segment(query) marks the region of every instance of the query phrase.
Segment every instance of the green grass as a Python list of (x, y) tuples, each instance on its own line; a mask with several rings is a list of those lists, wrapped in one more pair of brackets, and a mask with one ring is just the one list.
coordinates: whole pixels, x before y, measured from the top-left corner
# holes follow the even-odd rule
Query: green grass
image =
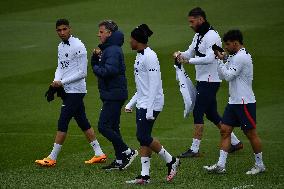
[[(133, 79), (133, 63), (136, 53), (131, 51), (128, 42), (131, 29), (142, 23), (148, 23), (155, 33), (150, 40), (150, 45), (157, 53), (161, 64), (163, 83), (165, 94), (165, 106), (155, 126), (154, 134), (172, 154), (179, 154), (191, 144), (192, 128), (192, 117), (183, 120), (183, 104), (178, 90), (171, 58), (172, 52), (186, 49), (194, 34), (189, 28), (186, 19), (187, 11), (196, 6), (201, 6), (206, 10), (210, 23), (222, 34), (230, 28), (240, 28), (244, 34), (246, 47), (253, 56), (254, 64), (254, 89), (257, 100), (257, 123), (258, 131), (263, 143), (263, 151), (267, 172), (261, 175), (248, 176), (243, 173), (255, 163), (249, 143), (240, 130), (236, 128), (236, 133), (245, 145), (244, 150), (229, 156), (226, 175), (209, 175), (202, 170), (203, 165), (214, 163), (218, 156), (219, 133), (211, 123), (207, 122), (201, 149), (204, 156), (198, 159), (183, 159), (177, 179), (171, 184), (164, 183), (166, 170), (163, 162), (154, 154), (151, 166), (152, 183), (147, 188), (284, 188), (284, 157), (283, 153), (284, 119), (284, 70), (283, 57), (284, 48), (282, 44), (284, 37), (284, 4), (282, 0), (218, 1), (188, 1), (184, 0), (174, 1), (167, 0), (143, 1), (134, 0), (84, 1), (65, 0), (37, 1), (33, 0), (21, 1), (0, 1), (0, 86), (1, 90), (0, 107), (0, 188), (104, 188), (126, 188), (124, 181), (132, 178), (140, 172), (139, 157), (128, 170), (123, 172), (105, 172), (100, 169), (101, 165), (87, 166), (83, 162), (94, 154), (73, 120), (70, 125), (69, 135), (58, 159), (58, 164), (55, 168), (47, 169), (36, 166), (33, 160), (47, 156), (52, 147), (60, 106), (60, 99), (48, 104), (43, 97), (44, 93), (53, 77), (57, 62), (57, 46), (59, 41), (55, 32), (55, 19), (63, 17), (70, 19), (74, 35), (78, 36), (86, 45), (89, 53), (98, 43), (97, 34), (97, 23), (104, 18), (116, 20), (126, 37), (124, 48), (130, 96), (134, 93), (135, 85)], [(97, 88), (97, 82), (89, 66), (87, 82), (88, 92), (85, 101), (88, 118), (96, 130), (96, 126), (101, 105)], [(125, 140), (132, 148), (139, 148), (135, 136), (135, 115), (121, 114), (121, 129)], [(224, 81), (218, 95), (218, 107), (221, 114), (227, 102), (228, 94), (228, 85)], [(112, 159), (114, 155), (111, 144), (98, 133), (98, 138), (104, 150)], [(188, 73), (194, 78), (194, 67), (187, 66)]]

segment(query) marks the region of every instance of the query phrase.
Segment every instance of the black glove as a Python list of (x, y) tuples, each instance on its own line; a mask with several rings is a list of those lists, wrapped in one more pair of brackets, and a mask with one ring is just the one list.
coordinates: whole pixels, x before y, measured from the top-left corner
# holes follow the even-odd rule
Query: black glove
[(177, 58), (175, 58), (175, 64), (180, 70), (181, 68), (181, 62), (180, 64), (177, 60)]
[(61, 97), (62, 101), (66, 96), (66, 93), (63, 87), (63, 86), (56, 88), (57, 92), (57, 97)]
[(54, 95), (56, 92), (56, 88), (51, 86), (52, 85), (50, 85), (48, 90), (46, 91), (45, 96), (48, 102), (52, 102), (50, 101), (54, 100)]
[(223, 49), (215, 44), (212, 46), (212, 50), (215, 51), (219, 51), (220, 53), (224, 52), (224, 49)]

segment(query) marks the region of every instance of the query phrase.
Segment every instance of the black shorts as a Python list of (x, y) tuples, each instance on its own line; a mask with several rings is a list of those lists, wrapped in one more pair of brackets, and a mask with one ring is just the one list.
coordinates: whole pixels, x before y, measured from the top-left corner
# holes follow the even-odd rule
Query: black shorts
[(145, 109), (140, 108), (139, 110), (137, 107), (136, 112), (136, 126), (137, 128), (136, 133), (137, 139), (139, 142), (141, 147), (142, 146), (148, 146), (152, 143), (153, 139), (151, 133), (152, 135), (152, 130), (154, 123), (158, 116), (160, 112), (156, 111), (153, 112), (153, 116), (155, 117), (155, 120), (147, 120), (146, 117), (147, 110)]
[(73, 116), (76, 121), (78, 125), (81, 129), (83, 131), (87, 130), (91, 128), (90, 124), (87, 118), (86, 117), (84, 104), (83, 99), (85, 95), (84, 93), (67, 93), (65, 98), (63, 100), (60, 117), (58, 121), (58, 131), (65, 132), (67, 132), (69, 123)]
[(228, 104), (225, 109), (222, 121), (223, 123), (224, 124), (235, 127), (241, 127), (242, 130), (255, 129), (256, 127), (256, 103), (251, 103), (247, 104)]
[(220, 82), (212, 82), (198, 81), (196, 87), (197, 91), (196, 100), (193, 112), (194, 122), (194, 124), (204, 124), (204, 118), (203, 120), (204, 114), (205, 114), (208, 120), (212, 122), (216, 125), (220, 123), (221, 119), (217, 111), (217, 104), (216, 95), (218, 90), (220, 86)]

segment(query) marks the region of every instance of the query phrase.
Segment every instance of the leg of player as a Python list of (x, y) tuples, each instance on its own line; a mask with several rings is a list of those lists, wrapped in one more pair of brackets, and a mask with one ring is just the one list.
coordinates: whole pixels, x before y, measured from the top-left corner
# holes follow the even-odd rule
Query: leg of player
[(150, 183), (150, 164), (152, 152), (151, 148), (150, 148), (147, 146), (142, 146), (140, 147), (141, 165), (141, 174), (137, 176), (134, 180), (126, 181), (126, 183), (131, 184), (139, 184), (141, 185)]
[(260, 139), (258, 135), (257, 134), (256, 129), (251, 129), (247, 130), (244, 130), (244, 132), (249, 140), (254, 152), (255, 158), (255, 164), (253, 168), (249, 171), (246, 172), (246, 174), (250, 174), (252, 175), (260, 173), (265, 171), (265, 167), (262, 158), (262, 148)]
[[(141, 146), (140, 150), (141, 160), (142, 169), (141, 170), (141, 176), (145, 178), (145, 177), (150, 175), (150, 163), (152, 152), (151, 148), (150, 148), (147, 146)], [(147, 180), (146, 178), (145, 180)]]
[(190, 148), (186, 151), (178, 156), (179, 158), (183, 158), (198, 157), (200, 156), (199, 151), (199, 149), (202, 137), (204, 126), (204, 124), (194, 124), (194, 131), (192, 143)]
[(89, 160), (84, 162), (87, 164), (100, 163), (102, 163), (106, 162), (107, 157), (103, 152), (98, 141), (95, 136), (95, 132), (94, 132), (93, 128), (91, 128), (85, 131), (84, 132), (84, 133), (88, 141), (93, 149), (95, 153), (95, 156)]
[(51, 152), (48, 157), (45, 158), (41, 160), (37, 160), (34, 162), (41, 166), (52, 167), (56, 165), (56, 160), (58, 155), (61, 150), (63, 144), (65, 140), (67, 133), (65, 132), (57, 131), (56, 135), (55, 140), (52, 151)]
[(49, 167), (57, 165), (56, 164), (56, 160), (59, 153), (67, 135), (68, 125), (72, 117), (74, 112), (74, 108), (73, 104), (74, 102), (73, 97), (72, 95), (68, 95), (63, 101), (63, 104), (61, 108), (61, 113), (58, 122), (58, 130), (55, 138), (55, 142), (52, 150), (49, 156), (41, 160), (37, 160), (34, 162), (41, 166), (45, 166)]
[(220, 129), (221, 139), (220, 146), (221, 146), (219, 158), (217, 163), (213, 165), (209, 166), (204, 166), (204, 169), (211, 173), (224, 173), (226, 172), (225, 168), (227, 156), (231, 145), (231, 134), (233, 130), (233, 127), (228, 125), (222, 124), (221, 128)]
[[(140, 151), (142, 168), (141, 175), (137, 176), (134, 180), (127, 181), (126, 183), (133, 184), (146, 184), (150, 182), (150, 159), (152, 151), (156, 152), (158, 154), (166, 161), (166, 165), (168, 169), (168, 172), (166, 180), (168, 181), (172, 181), (175, 176), (177, 172), (177, 169), (180, 163), (179, 159), (172, 156), (167, 152), (157, 139), (153, 139), (152, 135), (151, 137), (152, 130), (155, 120), (147, 120), (146, 118), (146, 114), (147, 110), (145, 109), (136, 109), (136, 122), (137, 130), (136, 135), (141, 147)], [(157, 117), (159, 113), (154, 111), (154, 116), (157, 120)]]
[[(231, 134), (231, 145), (229, 150), (228, 153), (232, 153), (239, 150), (243, 149), (243, 144), (237, 137), (234, 133), (233, 131)], [(221, 122), (216, 125), (219, 129), (221, 129)]]
[(150, 144), (150, 148), (155, 152), (161, 156), (159, 157), (161, 157), (165, 160), (167, 168), (168, 168), (168, 173), (166, 179), (168, 181), (172, 181), (175, 176), (177, 173), (178, 166), (180, 165), (180, 161), (179, 159), (172, 156), (160, 143), (157, 139), (154, 139), (152, 143)]
[(132, 184), (146, 184), (150, 183), (150, 163), (152, 151), (156, 152), (158, 154), (165, 160), (167, 168), (168, 168), (168, 173), (166, 179), (168, 182), (172, 181), (175, 176), (176, 176), (178, 167), (180, 165), (180, 161), (179, 159), (174, 157), (165, 149), (164, 148), (157, 139), (153, 139), (153, 140), (149, 147), (147, 146), (141, 146), (140, 150), (141, 160), (141, 164), (142, 168), (141, 170), (141, 174), (134, 179), (135, 180), (127, 181), (127, 183)]

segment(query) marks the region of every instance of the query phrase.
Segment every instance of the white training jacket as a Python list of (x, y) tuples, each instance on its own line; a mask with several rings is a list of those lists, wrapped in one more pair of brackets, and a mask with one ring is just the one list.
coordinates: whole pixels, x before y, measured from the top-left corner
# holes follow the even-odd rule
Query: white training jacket
[(84, 45), (79, 39), (72, 36), (68, 39), (67, 43), (61, 42), (58, 47), (58, 65), (56, 70), (55, 75), (54, 81), (61, 81), (64, 87), (65, 92), (68, 93), (87, 93), (85, 79), (87, 75), (87, 64), (88, 62), (87, 57), (87, 53), (86, 49)]
[(205, 55), (204, 57), (200, 57), (196, 55), (195, 48), (199, 37), (200, 38), (201, 38), (200, 34), (196, 33), (194, 37), (192, 42), (187, 51), (183, 52), (181, 52), (181, 56), (186, 59), (188, 59), (188, 63), (190, 64), (194, 64), (195, 65), (196, 75), (196, 80), (198, 81), (217, 82), (221, 82), (217, 72), (217, 66), (218, 64), (213, 51), (211, 47), (215, 44), (220, 47), (222, 47), (222, 44), (221, 39), (218, 33), (214, 30), (209, 30), (204, 36), (201, 40), (198, 46), (198, 48), (199, 52)]
[(191, 112), (193, 111), (195, 103), (196, 97), (196, 89), (192, 82), (190, 78), (187, 74), (182, 64), (179, 69), (178, 65), (177, 67), (175, 64), (174, 66), (176, 70), (176, 80), (179, 81), (180, 91), (182, 95), (184, 103), (185, 108), (184, 111), (184, 118), (188, 117)]
[(137, 91), (125, 108), (128, 109), (132, 109), (132, 106), (136, 104), (136, 106), (138, 109), (142, 108), (147, 109), (146, 118), (149, 119), (155, 119), (153, 116), (153, 111), (162, 111), (164, 103), (164, 96), (163, 92), (161, 75), (159, 61), (157, 56), (155, 52), (149, 47), (148, 47), (141, 52), (137, 54), (134, 66), (134, 71), (136, 87)]
[(224, 64), (220, 59), (219, 62), (218, 71), (220, 78), (224, 79), (229, 82), (229, 104), (241, 104), (254, 103), (256, 102), (254, 93), (252, 89), (253, 71), (253, 67), (251, 55), (247, 52), (246, 52), (245, 48), (241, 48), (235, 55), (230, 55), (227, 60), (226, 64)]

